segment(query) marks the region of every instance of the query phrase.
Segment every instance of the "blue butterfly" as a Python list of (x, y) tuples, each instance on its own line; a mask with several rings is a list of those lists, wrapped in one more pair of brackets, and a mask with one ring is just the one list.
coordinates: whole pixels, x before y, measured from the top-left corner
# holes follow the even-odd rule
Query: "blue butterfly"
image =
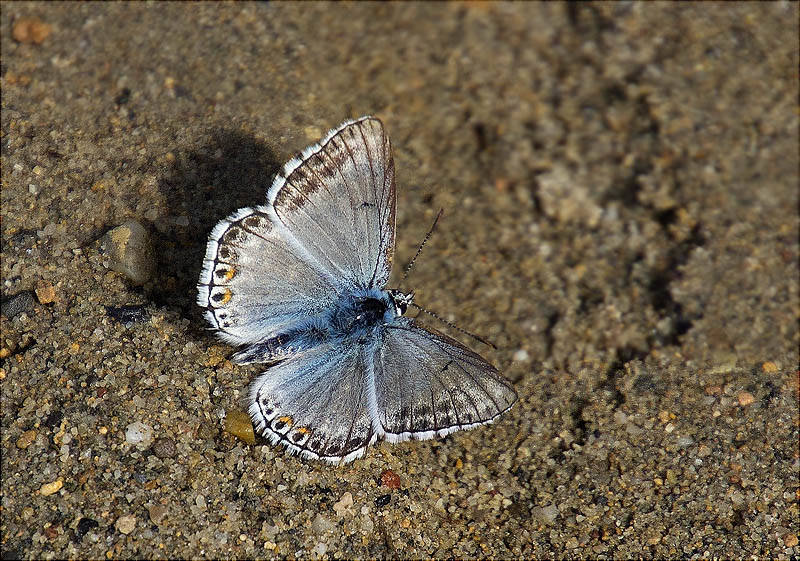
[(515, 390), (490, 363), (460, 343), (403, 315), (414, 295), (387, 289), (394, 249), (396, 195), (391, 145), (380, 120), (368, 116), (345, 122), (285, 164), (267, 192), (266, 205), (241, 209), (217, 224), (210, 236), (198, 287), (198, 304), (206, 310), (204, 315), (223, 340), (243, 348), (233, 357), (237, 363), (268, 363), (270, 368), (251, 383), (247, 406), (257, 432), (304, 457), (339, 463), (359, 458), (379, 437), (391, 442), (435, 437), (491, 422), (516, 402)]

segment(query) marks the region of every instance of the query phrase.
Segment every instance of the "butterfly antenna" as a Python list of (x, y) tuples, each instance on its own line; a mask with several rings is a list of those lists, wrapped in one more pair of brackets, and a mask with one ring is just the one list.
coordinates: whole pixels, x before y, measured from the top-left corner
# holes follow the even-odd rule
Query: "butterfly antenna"
[(423, 240), (419, 246), (417, 251), (415, 255), (406, 267), (402, 278), (401, 283), (406, 280), (406, 279), (416, 260), (421, 253), (423, 248), (432, 235), (436, 227), (439, 220), (443, 213), (443, 209), (440, 209), (431, 227), (425, 236)]
[(494, 349), (497, 349), (496, 345), (487, 340), (464, 329), (441, 317), (435, 313), (418, 305), (412, 301), (409, 305), (431, 316), (459, 332), (468, 336)]

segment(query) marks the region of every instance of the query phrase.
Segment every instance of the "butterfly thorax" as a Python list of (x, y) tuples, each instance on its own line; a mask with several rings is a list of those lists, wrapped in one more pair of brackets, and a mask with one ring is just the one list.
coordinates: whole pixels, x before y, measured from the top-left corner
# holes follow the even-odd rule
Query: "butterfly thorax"
[(346, 338), (360, 338), (384, 324), (391, 323), (400, 313), (391, 292), (372, 289), (363, 293), (343, 296), (330, 311), (329, 322), (329, 330), (331, 339)]

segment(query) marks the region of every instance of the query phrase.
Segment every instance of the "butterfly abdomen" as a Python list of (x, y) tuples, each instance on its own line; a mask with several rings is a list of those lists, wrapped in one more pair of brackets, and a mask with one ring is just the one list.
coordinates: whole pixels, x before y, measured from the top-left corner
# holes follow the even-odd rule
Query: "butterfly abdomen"
[(307, 350), (329, 340), (331, 335), (321, 318), (309, 318), (290, 330), (251, 345), (234, 355), (234, 359), (237, 363), (244, 364), (256, 362), (267, 363), (280, 361)]

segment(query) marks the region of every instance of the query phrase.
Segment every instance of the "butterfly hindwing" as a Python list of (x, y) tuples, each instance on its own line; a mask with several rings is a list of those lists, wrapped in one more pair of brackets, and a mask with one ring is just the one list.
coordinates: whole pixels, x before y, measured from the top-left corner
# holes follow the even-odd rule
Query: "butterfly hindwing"
[(375, 359), (375, 379), (378, 420), (388, 441), (400, 441), (412, 438), (421, 439), (444, 435), (459, 429), (466, 429), (490, 422), (513, 405), (517, 398), (516, 393), (510, 383), (501, 376), (495, 368), (481, 357), (455, 340), (428, 328), (423, 328), (407, 318), (399, 318), (385, 329), (382, 343), (378, 348)]
[(273, 443), (278, 443), (303, 456), (330, 462), (349, 461), (362, 455), (367, 447), (376, 440), (369, 411), (371, 383), (367, 374), (369, 368), (363, 346), (356, 344), (346, 347), (327, 344), (318, 346), (308, 351), (279, 363), (254, 380), (249, 391), (249, 412), (257, 430)]

